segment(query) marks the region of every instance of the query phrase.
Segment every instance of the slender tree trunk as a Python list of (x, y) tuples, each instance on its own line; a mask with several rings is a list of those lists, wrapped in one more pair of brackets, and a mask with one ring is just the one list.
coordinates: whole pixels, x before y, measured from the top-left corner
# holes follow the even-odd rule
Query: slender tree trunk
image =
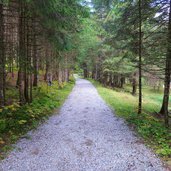
[(123, 88), (125, 82), (125, 78), (122, 76), (121, 75), (120, 84), (120, 88)]
[(136, 71), (133, 75), (132, 82), (132, 95), (135, 96), (136, 95), (137, 87), (136, 75)]
[(34, 69), (34, 73), (33, 86), (37, 87), (38, 85), (38, 60), (36, 47), (34, 44), (34, 52), (33, 61)]
[(28, 93), (29, 88), (29, 84), (28, 71), (27, 67), (29, 67), (25, 65), (26, 68), (24, 74), (24, 94), (26, 102), (29, 102), (29, 91)]
[[(50, 67), (49, 63), (48, 56), (46, 56), (46, 69), (45, 73), (44, 80), (47, 81), (47, 79), (49, 71), (49, 67)], [(46, 55), (48, 54), (47, 52)]]
[(98, 64), (96, 62), (95, 67), (95, 80), (98, 80)]
[(112, 72), (109, 76), (109, 86), (112, 87)]
[(65, 82), (65, 69), (62, 68), (62, 82)]
[(25, 45), (25, 10), (24, 5), (22, 1), (20, 1), (20, 11), (19, 28), (19, 68), (18, 79), (19, 93), (20, 103), (21, 105), (25, 103), (24, 88), (24, 78), (25, 66), (24, 62), (25, 63), (26, 52)]
[(62, 71), (60, 62), (59, 61), (58, 74), (58, 81), (60, 85), (62, 82)]
[(84, 78), (88, 78), (88, 73), (87, 64), (85, 63), (83, 64), (84, 74)]
[(70, 72), (71, 72), (69, 68), (67, 73), (68, 75), (68, 82), (70, 79)]
[(142, 0), (139, 0), (139, 97), (138, 110), (138, 114), (141, 114), (142, 110)]
[(5, 104), (5, 51), (4, 47), (5, 49), (4, 44), (4, 26), (3, 11), (3, 6), (0, 2), (0, 107), (3, 107)]
[(33, 98), (32, 95), (32, 84), (33, 86), (32, 81), (32, 72), (30, 75), (30, 94), (29, 103), (31, 103)]
[(68, 62), (67, 53), (65, 56), (65, 70), (64, 68), (65, 76), (65, 82), (68, 82), (69, 81), (68, 74)]
[(23, 76), (24, 78), (23, 73), (19, 68), (18, 75), (18, 79), (19, 93), (20, 104), (23, 105), (25, 102), (24, 89)]
[(163, 103), (161, 108), (160, 113), (164, 115), (165, 121), (166, 126), (169, 126), (169, 120), (168, 109), (169, 101), (170, 87), (171, 77), (170, 79), (171, 75), (171, 0), (170, 1), (170, 8), (169, 15), (168, 32), (168, 46), (166, 60), (165, 73), (165, 77), (164, 92)]
[[(33, 79), (32, 81), (33, 78), (32, 77), (33, 73), (32, 75), (32, 63), (33, 55), (32, 57), (33, 53), (32, 55), (32, 49), (30, 49), (29, 54), (29, 82), (30, 80), (29, 84), (30, 88), (30, 90), (29, 94), (30, 92), (29, 97), (29, 103), (31, 103), (33, 98), (32, 95)], [(31, 42), (33, 42), (33, 39), (31, 39)]]
[(28, 76), (28, 98), (29, 96), (28, 101), (28, 103), (31, 103), (32, 101), (32, 87), (33, 83), (32, 78), (32, 62), (34, 51), (33, 53), (34, 44), (34, 40), (33, 36), (34, 38), (33, 31), (33, 20), (32, 18), (28, 18), (28, 26), (27, 31), (28, 37), (27, 41), (28, 47), (27, 51), (28, 65), (28, 74), (27, 72)]
[(95, 69), (93, 68), (91, 76), (92, 79), (95, 79)]
[(59, 78), (59, 72), (58, 74), (59, 70), (59, 63), (57, 62), (59, 62), (57, 58), (55, 61), (55, 70), (53, 78), (54, 80), (58, 80)]
[(34, 73), (33, 86), (37, 87), (38, 85), (38, 59), (37, 48), (37, 44), (36, 29), (36, 24), (34, 20), (34, 31), (33, 46), (33, 61)]
[(18, 71), (16, 84), (16, 88), (20, 87), (19, 86), (19, 71)]
[[(30, 44), (28, 44), (32, 42), (29, 42), (30, 35), (29, 22), (27, 16), (25, 16), (25, 30), (24, 28), (25, 32), (25, 38), (26, 54), (24, 63), (25, 65), (24, 80), (24, 93), (26, 101), (27, 102), (29, 102), (29, 56), (30, 58), (29, 54), (30, 50)], [(28, 7), (27, 10), (25, 11), (28, 11)]]

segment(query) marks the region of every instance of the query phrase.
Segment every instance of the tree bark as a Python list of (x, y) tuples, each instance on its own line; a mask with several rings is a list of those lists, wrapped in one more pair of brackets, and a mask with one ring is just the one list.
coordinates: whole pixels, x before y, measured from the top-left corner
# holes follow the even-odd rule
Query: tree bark
[(3, 107), (5, 104), (5, 54), (4, 39), (4, 25), (3, 10), (3, 4), (0, 4), (0, 107)]
[(133, 75), (132, 82), (132, 95), (135, 96), (136, 95), (137, 87), (136, 75), (136, 71)]
[(69, 74), (68, 69), (68, 61), (67, 54), (63, 57), (65, 57), (65, 70), (64, 68), (65, 76), (65, 82), (68, 82), (69, 80), (68, 74), (69, 76), (68, 72)]
[(62, 82), (62, 71), (60, 62), (59, 61), (58, 74), (58, 81), (60, 85)]
[(26, 50), (25, 45), (25, 12), (24, 5), (22, 1), (20, 1), (20, 11), (19, 28), (19, 67), (18, 80), (19, 92), (20, 104), (22, 105), (26, 102), (24, 94), (24, 81), (25, 65)]
[(120, 88), (123, 88), (125, 82), (125, 78), (122, 76), (121, 75), (120, 84)]
[(38, 86), (38, 57), (37, 48), (37, 44), (36, 29), (36, 25), (35, 21), (33, 21), (34, 23), (33, 22), (34, 26), (34, 30), (33, 45), (33, 61), (34, 73), (33, 86), (36, 87)]
[(49, 73), (49, 66), (50, 68), (48, 59), (46, 59), (46, 69), (45, 73), (44, 80), (47, 81), (48, 71)]
[(36, 87), (38, 86), (38, 58), (37, 53), (36, 46), (34, 46), (34, 52), (33, 61), (34, 73), (33, 86)]
[(84, 78), (88, 78), (88, 73), (87, 64), (85, 62), (83, 65), (84, 74)]
[(95, 67), (95, 80), (98, 80), (98, 64), (96, 62)]
[(141, 114), (142, 112), (142, 0), (139, 0), (139, 95), (138, 110), (138, 114)]
[[(25, 68), (24, 75), (24, 93), (26, 101), (27, 102), (29, 102), (29, 71), (30, 73), (29, 69), (30, 65), (29, 67), (30, 59), (29, 61), (30, 54), (29, 54), (31, 47), (30, 48), (31, 42), (29, 42), (30, 38), (30, 31), (29, 24), (29, 20), (26, 14), (25, 16), (25, 21), (24, 25), (25, 23), (24, 29), (25, 27), (24, 31), (25, 29), (25, 44), (26, 48), (25, 46), (26, 51), (25, 55), (25, 59), (24, 63), (25, 67), (24, 70)], [(27, 11), (28, 11), (28, 8), (24, 9)]]

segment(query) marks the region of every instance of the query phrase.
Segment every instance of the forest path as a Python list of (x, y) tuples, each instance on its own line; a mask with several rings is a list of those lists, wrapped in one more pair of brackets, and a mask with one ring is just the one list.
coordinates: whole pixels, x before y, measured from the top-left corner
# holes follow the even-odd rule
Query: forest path
[(128, 127), (123, 120), (115, 116), (111, 110), (100, 97), (92, 84), (88, 81), (82, 79), (78, 79), (72, 92), (64, 104), (60, 111), (60, 115), (54, 115), (45, 123), (40, 126), (36, 131), (32, 131), (27, 134), (32, 138), (28, 139), (22, 139), (17, 143), (14, 151), (4, 160), (0, 164), (0, 171), (165, 171), (161, 161), (147, 148), (141, 142)]

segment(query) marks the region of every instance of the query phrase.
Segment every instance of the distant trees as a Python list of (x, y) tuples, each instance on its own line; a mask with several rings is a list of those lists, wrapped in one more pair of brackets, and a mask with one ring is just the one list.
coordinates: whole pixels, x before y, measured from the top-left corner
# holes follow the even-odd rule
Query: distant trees
[[(79, 67), (83, 68), (83, 73), (85, 78), (89, 77), (89, 73), (92, 71), (97, 72), (93, 70), (94, 65), (96, 65), (97, 61), (96, 56), (97, 58), (98, 53), (98, 49), (99, 39), (97, 36), (97, 35), (100, 31), (100, 29), (95, 21), (87, 18), (83, 20), (81, 27), (81, 31), (79, 32), (77, 41), (75, 43), (77, 47), (77, 63), (79, 66)], [(95, 73), (91, 74), (94, 75), (94, 74)]]
[[(170, 17), (169, 13), (170, 7), (170, 0), (147, 0), (123, 1), (93, 0), (95, 20), (103, 31), (96, 34), (100, 42), (96, 48), (98, 52), (93, 61), (94, 65), (90, 70), (92, 73), (92, 77), (98, 80), (108, 86), (121, 88), (126, 82), (132, 85), (132, 94), (134, 95), (138, 93), (139, 97), (138, 104), (138, 113), (141, 113), (143, 108), (142, 101), (143, 96), (142, 85), (145, 81), (154, 78), (158, 80), (153, 84), (154, 88), (160, 86), (165, 79), (165, 83), (163, 103), (160, 113), (164, 116), (166, 125), (168, 125), (168, 111), (170, 79), (170, 40)], [(97, 71), (96, 68), (98, 68), (98, 79), (94, 76), (93, 72)]]

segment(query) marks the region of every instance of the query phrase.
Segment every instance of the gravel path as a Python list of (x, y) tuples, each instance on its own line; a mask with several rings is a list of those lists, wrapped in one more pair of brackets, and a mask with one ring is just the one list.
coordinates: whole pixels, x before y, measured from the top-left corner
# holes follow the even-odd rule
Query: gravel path
[(36, 131), (32, 131), (27, 134), (32, 138), (28, 139), (22, 139), (17, 143), (14, 151), (4, 160), (0, 164), (0, 171), (167, 171), (162, 165), (162, 163), (148, 148), (147, 149), (122, 120), (115, 116), (110, 109), (101, 98), (92, 84), (88, 81), (82, 79), (78, 79), (72, 92), (61, 109), (60, 114), (52, 116), (46, 123), (41, 125)]

